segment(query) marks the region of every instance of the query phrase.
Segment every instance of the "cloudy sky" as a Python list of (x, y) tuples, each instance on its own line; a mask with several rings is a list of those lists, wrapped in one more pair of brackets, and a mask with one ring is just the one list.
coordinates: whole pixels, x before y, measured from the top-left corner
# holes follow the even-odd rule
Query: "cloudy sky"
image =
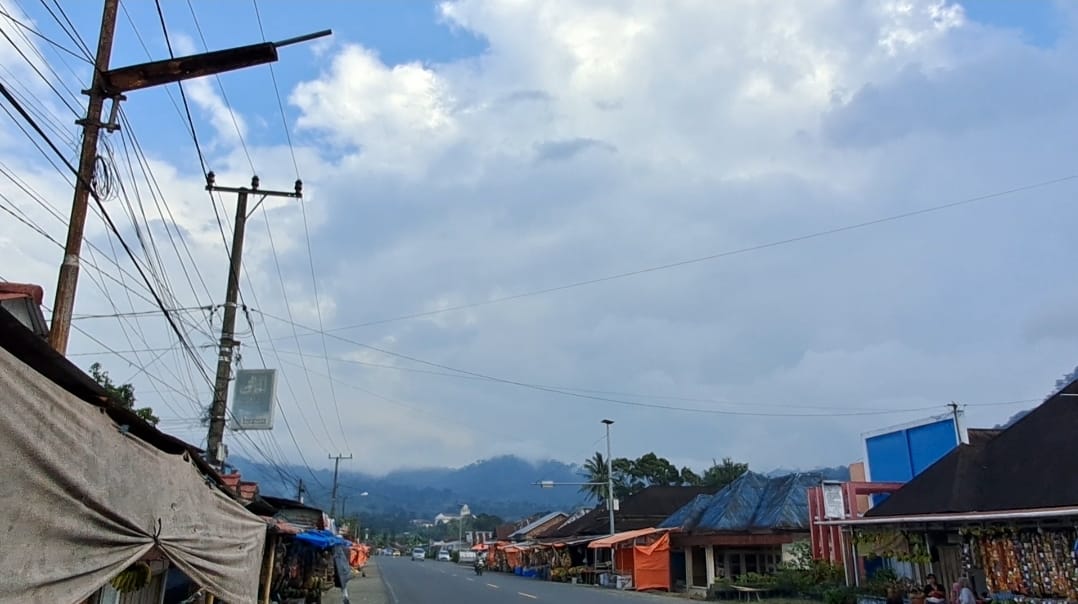
[[(634, 456), (650, 451), (696, 467), (728, 455), (762, 469), (848, 463), (860, 457), (862, 432), (946, 412), (950, 400), (965, 404), (970, 426), (994, 425), (1037, 399), (1078, 362), (1078, 283), (1073, 279), (1078, 107), (1078, 11), (1072, 3), (907, 1), (717, 2), (463, 0), (441, 3), (260, 2), (163, 2), (170, 44), (177, 55), (334, 29), (333, 38), (282, 49), (279, 63), (184, 84), (202, 155), (220, 185), (243, 186), (257, 172), (264, 188), (289, 190), (298, 175), (304, 182), (304, 201), (269, 199), (253, 213), (246, 240), (240, 366), (280, 369), (278, 425), (272, 433), (228, 434), (233, 454), (326, 466), (328, 454), (352, 453), (351, 468), (378, 472), (401, 466), (458, 465), (501, 453), (579, 461), (600, 446), (602, 418), (614, 418), (614, 454)], [(198, 408), (208, 402), (220, 312), (200, 309), (222, 303), (234, 197), (209, 198), (178, 86), (129, 92), (121, 131), (105, 136), (109, 213), (185, 332), (205, 370), (184, 353), (117, 240), (92, 212), (70, 354), (83, 367), (97, 360), (164, 418), (163, 428), (199, 444)], [(72, 182), (8, 114), (0, 119), (0, 278), (43, 284), (50, 308), (65, 228)], [(18, 96), (71, 161), (76, 157), (76, 118), (91, 71), (53, 4), (3, 0), (0, 82)], [(168, 57), (169, 50), (153, 2), (126, 2), (118, 20), (113, 67)], [(62, 3), (87, 48), (96, 46), (99, 2)]]

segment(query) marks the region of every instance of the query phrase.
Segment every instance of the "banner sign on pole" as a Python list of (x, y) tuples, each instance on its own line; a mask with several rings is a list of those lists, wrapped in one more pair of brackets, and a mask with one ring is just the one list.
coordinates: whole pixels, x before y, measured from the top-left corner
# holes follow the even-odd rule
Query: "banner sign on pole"
[(236, 373), (232, 407), (232, 430), (271, 430), (273, 426), (276, 377), (276, 369), (259, 369), (255, 370), (239, 369)]

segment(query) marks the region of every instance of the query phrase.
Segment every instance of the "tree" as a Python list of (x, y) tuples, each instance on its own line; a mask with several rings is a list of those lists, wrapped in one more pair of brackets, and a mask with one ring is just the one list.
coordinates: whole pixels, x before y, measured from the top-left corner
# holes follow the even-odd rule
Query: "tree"
[(588, 498), (600, 502), (605, 501), (607, 493), (607, 489), (608, 471), (606, 459), (600, 452), (596, 452), (593, 457), (586, 460), (583, 466), (583, 476), (589, 484), (583, 485), (579, 488), (580, 492), (586, 494)]
[(650, 486), (678, 486), (682, 483), (680, 471), (669, 460), (657, 456), (653, 451), (642, 456), (633, 462), (629, 471), (631, 479), (631, 491), (636, 492)]
[(161, 419), (155, 415), (150, 407), (135, 408), (135, 395), (133, 385), (129, 383), (118, 385), (113, 383), (107, 371), (103, 370), (100, 364), (95, 362), (89, 368), (91, 377), (107, 392), (111, 399), (122, 407), (133, 411), (141, 418), (155, 427)]
[(729, 484), (748, 471), (748, 464), (744, 463), (738, 463), (727, 457), (723, 459), (721, 463), (713, 461), (713, 465), (705, 471), (701, 479), (702, 486), (715, 489), (720, 489)]
[(702, 478), (690, 468), (686, 466), (680, 470), (680, 481), (683, 486), (702, 486)]

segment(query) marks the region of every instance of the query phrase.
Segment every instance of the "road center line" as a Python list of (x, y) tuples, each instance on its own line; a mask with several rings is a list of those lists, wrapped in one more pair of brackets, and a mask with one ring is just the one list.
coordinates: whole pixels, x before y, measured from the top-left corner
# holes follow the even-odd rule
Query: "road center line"
[(500, 589), (499, 586), (493, 584), (487, 583), (486, 586), (495, 589)]
[(526, 598), (533, 599), (538, 599), (538, 597), (534, 595), (529, 594), (522, 592), (518, 592), (518, 596), (519, 595)]

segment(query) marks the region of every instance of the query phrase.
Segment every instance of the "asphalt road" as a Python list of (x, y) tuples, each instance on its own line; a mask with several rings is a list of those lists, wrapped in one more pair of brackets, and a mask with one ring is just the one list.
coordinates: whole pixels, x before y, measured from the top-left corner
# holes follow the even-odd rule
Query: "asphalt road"
[(501, 573), (487, 572), (477, 577), (470, 566), (428, 560), (414, 562), (406, 558), (379, 558), (378, 563), (382, 577), (387, 587), (391, 604), (527, 604), (534, 601), (542, 601), (559, 604), (617, 604), (623, 602), (676, 602), (666, 597), (529, 579)]

